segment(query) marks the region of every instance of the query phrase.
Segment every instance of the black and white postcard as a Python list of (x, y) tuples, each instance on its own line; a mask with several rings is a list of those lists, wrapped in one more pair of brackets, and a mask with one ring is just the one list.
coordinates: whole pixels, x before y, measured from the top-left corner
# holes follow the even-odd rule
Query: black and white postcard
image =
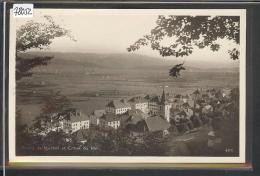
[(246, 108), (246, 10), (242, 9), (53, 9), (39, 9), (35, 8), (31, 17), (14, 17), (11, 9), (10, 15), (9, 76), (9, 156), (10, 162), (29, 162), (110, 163), (245, 163)]

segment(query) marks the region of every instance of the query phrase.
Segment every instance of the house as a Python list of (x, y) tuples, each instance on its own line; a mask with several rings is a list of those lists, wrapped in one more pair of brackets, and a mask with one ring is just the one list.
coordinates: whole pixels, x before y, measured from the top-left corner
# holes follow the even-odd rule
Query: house
[(217, 93), (216, 89), (213, 88), (206, 91), (206, 92), (209, 98), (215, 98), (215, 94)]
[(79, 110), (74, 108), (72, 108), (63, 112), (62, 115), (63, 118), (61, 122), (62, 124), (63, 131), (68, 132), (74, 133), (75, 132), (81, 129), (89, 129), (90, 124), (90, 120), (89, 116), (86, 115)]
[(149, 96), (144, 97), (148, 99), (148, 110), (151, 115), (157, 115), (159, 112), (159, 108), (158, 103), (159, 105), (160, 100), (159, 96), (155, 95), (156, 96), (151, 96), (147, 97)]
[(227, 88), (226, 88), (222, 89), (221, 93), (222, 91), (222, 96), (225, 97), (229, 98), (227, 97), (229, 97), (231, 93), (231, 89)]
[(189, 95), (185, 95), (183, 96), (179, 94), (177, 94), (176, 96), (175, 94), (174, 101), (172, 103), (172, 108), (179, 109), (181, 109), (189, 107), (194, 107), (195, 102)]
[(112, 113), (117, 115), (118, 114), (123, 114), (129, 110), (131, 109), (131, 108), (130, 104), (125, 101), (127, 100), (112, 100), (114, 101), (110, 101), (106, 106), (106, 112), (108, 113)]
[(183, 104), (184, 104), (183, 100), (181, 99), (174, 99), (174, 101), (172, 103), (172, 108), (177, 109), (181, 109)]
[(110, 127), (114, 129), (118, 129), (119, 128), (121, 124), (120, 121), (120, 117), (117, 115), (113, 113), (107, 113), (103, 115), (100, 119), (100, 125), (104, 127)]
[(181, 97), (183, 102), (185, 103), (190, 99), (189, 95), (185, 95)]
[(200, 109), (202, 107), (197, 103), (195, 103), (194, 108), (195, 109)]
[(198, 100), (196, 99), (201, 98), (201, 93), (198, 89), (196, 90), (195, 91), (190, 94), (192, 95), (190, 95), (193, 100)]
[(61, 115), (59, 114), (61, 113), (53, 113), (49, 114), (45, 114), (45, 118), (39, 119), (39, 121), (38, 121), (40, 126), (42, 127), (40, 128), (45, 130), (41, 130), (41, 134), (39, 135), (43, 135), (43, 136), (48, 134), (49, 132), (54, 131), (59, 131), (63, 129), (63, 125), (60, 121), (60, 119), (62, 119)]
[(182, 95), (180, 94), (176, 94), (174, 97), (175, 100), (180, 100), (182, 97)]
[(180, 111), (174, 115), (173, 118), (176, 123), (178, 123), (187, 118), (187, 113), (184, 111)]
[(190, 119), (193, 115), (193, 110), (189, 108), (185, 108), (187, 109), (184, 109), (184, 111), (186, 114), (186, 118), (190, 120)]
[(213, 111), (213, 107), (211, 105), (207, 105), (203, 107), (202, 110), (202, 114), (207, 114)]
[(140, 96), (136, 97), (131, 98), (128, 102), (130, 103), (132, 109), (138, 109), (142, 111), (142, 112), (147, 114), (148, 112), (148, 100)]
[(103, 109), (99, 109), (101, 110), (97, 110), (93, 111), (93, 112), (90, 116), (90, 124), (93, 125), (99, 125), (100, 121), (100, 119), (105, 113), (106, 115), (106, 111)]
[(203, 107), (207, 105), (207, 103), (204, 99), (200, 99), (196, 101), (196, 106), (199, 106), (199, 108)]
[(182, 104), (182, 107), (185, 109), (192, 107), (189, 105), (190, 104), (186, 102)]
[(121, 120), (121, 126), (126, 127), (128, 129), (129, 129), (134, 125), (135, 125), (140, 121), (144, 119), (148, 118), (148, 114), (143, 113), (141, 110), (131, 110), (126, 113), (120, 116)]
[(168, 130), (170, 127), (170, 123), (166, 121), (166, 120), (159, 116), (154, 116), (140, 121), (136, 124), (134, 129), (132, 129), (136, 132), (145, 132), (158, 133), (162, 135), (168, 134)]

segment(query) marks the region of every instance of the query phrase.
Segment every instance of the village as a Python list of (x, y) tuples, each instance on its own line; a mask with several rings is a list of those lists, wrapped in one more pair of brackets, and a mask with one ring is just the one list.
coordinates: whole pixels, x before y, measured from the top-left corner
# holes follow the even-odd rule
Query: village
[[(155, 95), (135, 96), (128, 99), (116, 99), (109, 102), (104, 109), (99, 109), (95, 110), (90, 114), (84, 114), (80, 109), (74, 108), (69, 108), (61, 112), (50, 115), (50, 121), (41, 121), (41, 130), (33, 128), (31, 128), (30, 133), (36, 133), (41, 136), (45, 136), (52, 132), (62, 131), (68, 135), (76, 137), (76, 142), (84, 144), (89, 141), (83, 136), (84, 132), (92, 128), (97, 127), (109, 130), (119, 130), (127, 132), (129, 136), (133, 136), (137, 137), (147, 133), (154, 134), (163, 138), (172, 133), (185, 134), (193, 131), (204, 125), (210, 126), (213, 118), (216, 119), (220, 119), (231, 118), (231, 113), (229, 109), (232, 104), (230, 100), (232, 90), (226, 88), (224, 89), (197, 89), (190, 94), (184, 95), (179, 94), (171, 95), (163, 89), (161, 95)], [(208, 134), (209, 138), (208, 146), (214, 145), (214, 141), (220, 141), (215, 135), (215, 131), (211, 130)]]

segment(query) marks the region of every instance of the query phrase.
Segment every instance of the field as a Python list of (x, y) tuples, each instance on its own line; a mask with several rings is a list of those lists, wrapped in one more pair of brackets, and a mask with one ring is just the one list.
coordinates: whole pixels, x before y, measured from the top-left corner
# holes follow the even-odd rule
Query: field
[(112, 99), (128, 97), (136, 95), (155, 94), (161, 95), (162, 90), (162, 86), (169, 86), (166, 90), (168, 93), (175, 94), (179, 93), (184, 94), (189, 93), (197, 88), (210, 88), (237, 87), (239, 82), (239, 73), (237, 68), (221, 68), (209, 69), (204, 67), (200, 68), (196, 65), (188, 65), (187, 70), (183, 71), (180, 78), (173, 78), (168, 76), (168, 70), (173, 66), (174, 62), (161, 59), (157, 59), (138, 56), (133, 56), (122, 59), (123, 55), (113, 55), (107, 58), (102, 57), (98, 55), (80, 55), (74, 54), (66, 55), (55, 53), (54, 58), (49, 65), (37, 68), (33, 72), (33, 76), (24, 78), (17, 83), (17, 107), (22, 110), (23, 123), (30, 123), (39, 113), (44, 97), (50, 94), (50, 91), (56, 91), (60, 90), (62, 94), (67, 96), (72, 102), (73, 106), (80, 108), (84, 113), (88, 114), (97, 109), (102, 109), (108, 101)]

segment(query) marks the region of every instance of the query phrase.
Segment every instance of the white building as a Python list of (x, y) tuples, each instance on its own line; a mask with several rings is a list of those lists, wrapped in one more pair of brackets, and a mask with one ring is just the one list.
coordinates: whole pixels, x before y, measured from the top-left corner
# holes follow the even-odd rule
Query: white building
[(160, 100), (159, 96), (154, 95), (156, 96), (150, 96), (152, 97), (148, 96), (144, 97), (147, 99), (148, 99), (148, 112), (152, 115), (158, 115), (159, 113), (159, 105), (158, 107)]
[(112, 113), (106, 113), (108, 114), (104, 114), (100, 119), (100, 125), (104, 127), (111, 127), (115, 129), (118, 129), (119, 128), (121, 124), (120, 123), (120, 119), (116, 114)]
[(115, 129), (118, 129), (120, 125), (120, 121), (118, 120), (114, 121), (109, 121), (107, 122), (107, 126), (109, 126)]
[(148, 112), (148, 100), (145, 99), (139, 96), (140, 97), (134, 97), (129, 100), (129, 102), (131, 106), (132, 109), (135, 110), (140, 110), (144, 113), (147, 114)]
[(90, 124), (90, 120), (89, 116), (86, 115), (80, 111), (76, 109), (69, 109), (63, 113), (63, 120), (61, 121), (62, 125), (62, 127), (63, 131), (67, 132), (71, 132), (72, 133), (77, 131), (81, 129), (89, 129)]
[(108, 113), (112, 113), (117, 115), (118, 114), (123, 114), (127, 112), (129, 110), (131, 110), (131, 107), (129, 103), (128, 103), (124, 100), (114, 100), (110, 102), (109, 102), (106, 107), (106, 112)]

